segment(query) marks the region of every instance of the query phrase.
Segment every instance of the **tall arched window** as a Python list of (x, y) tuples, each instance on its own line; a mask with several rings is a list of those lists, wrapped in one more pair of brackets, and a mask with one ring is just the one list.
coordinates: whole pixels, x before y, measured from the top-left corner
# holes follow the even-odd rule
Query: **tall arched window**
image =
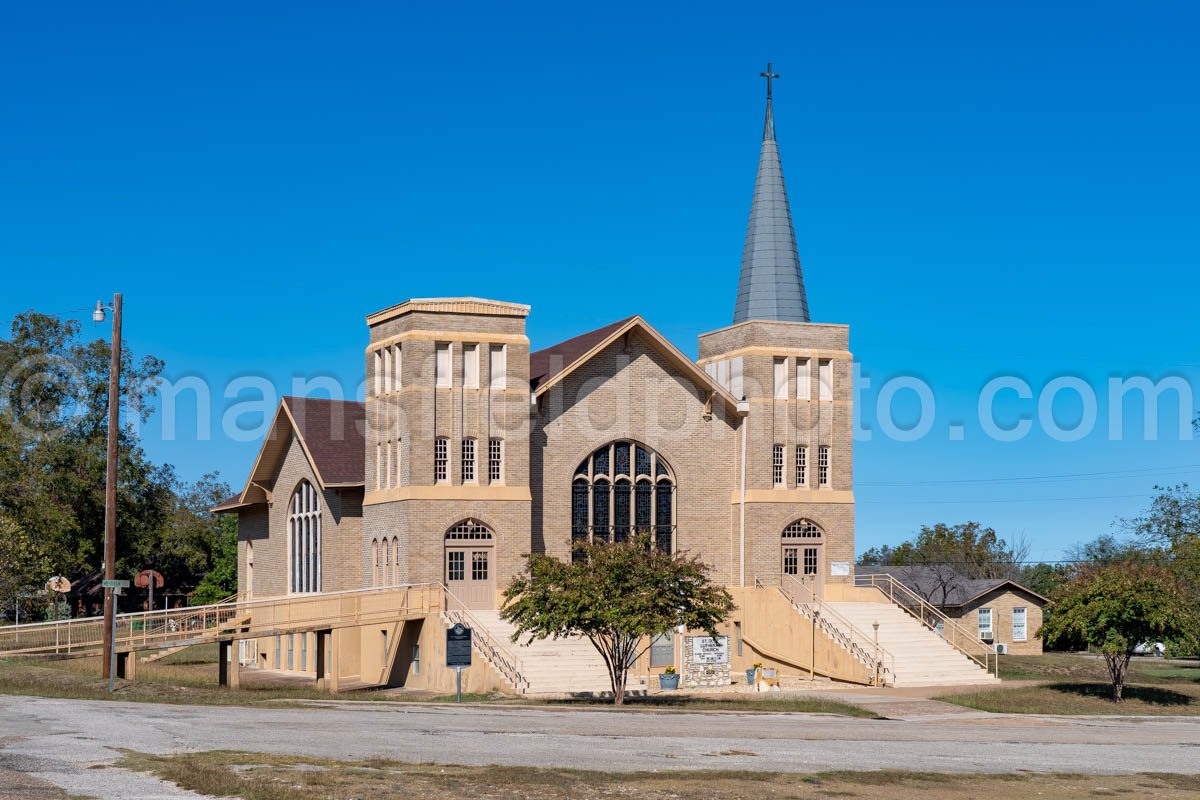
[(576, 545), (588, 541), (625, 541), (634, 532), (650, 532), (657, 548), (673, 552), (675, 523), (673, 496), (676, 487), (673, 473), (664, 459), (654, 451), (636, 442), (621, 440), (609, 444), (597, 450), (581, 463), (571, 482), (572, 542)]
[(304, 593), (319, 592), (321, 584), (321, 511), (319, 494), (309, 481), (303, 481), (294, 492), (290, 503), (288, 521), (291, 575), (289, 584), (291, 593)]

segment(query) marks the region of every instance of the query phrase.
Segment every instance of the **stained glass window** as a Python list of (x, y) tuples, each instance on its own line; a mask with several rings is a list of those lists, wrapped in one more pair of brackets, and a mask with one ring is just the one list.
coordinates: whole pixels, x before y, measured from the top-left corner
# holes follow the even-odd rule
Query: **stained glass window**
[(648, 530), (652, 525), (652, 484), (646, 480), (641, 480), (636, 485), (635, 508), (635, 526), (638, 531)]
[(609, 541), (609, 504), (610, 486), (607, 481), (598, 481), (593, 488), (593, 539), (599, 541)]
[[(674, 524), (673, 505), (674, 479), (669, 466), (664, 459), (648, 447), (628, 441), (617, 441), (599, 448), (580, 464), (571, 487), (571, 536), (574, 558), (580, 558), (583, 552), (577, 545), (589, 541), (626, 541), (635, 530), (651, 532), (654, 546), (671, 551), (674, 545)], [(634, 483), (630, 479), (639, 474), (643, 479)], [(609, 479), (623, 476), (614, 483)]]
[(630, 444), (627, 442), (617, 442), (614, 448), (614, 475), (628, 475), (630, 466)]
[(630, 530), (630, 495), (632, 487), (628, 481), (617, 481), (615, 486), (614, 507), (614, 541), (618, 542), (627, 540)]
[(636, 474), (641, 475), (651, 475), (651, 457), (649, 451), (641, 447), (636, 447)]

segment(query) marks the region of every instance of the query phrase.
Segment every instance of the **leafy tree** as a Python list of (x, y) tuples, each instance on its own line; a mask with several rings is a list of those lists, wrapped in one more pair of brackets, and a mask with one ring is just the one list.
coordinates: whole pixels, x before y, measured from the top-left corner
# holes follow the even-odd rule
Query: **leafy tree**
[(1098, 650), (1104, 658), (1110, 675), (1113, 702), (1121, 702), (1129, 663), (1136, 647), (1142, 643), (1167, 639), (1195, 639), (1198, 628), (1196, 610), (1174, 572), (1157, 564), (1128, 562), (1121, 564), (1105, 564), (1083, 568), (1055, 594), (1052, 613), (1038, 632), (1050, 645), (1064, 639), (1078, 641)]
[(640, 534), (627, 542), (584, 544), (581, 558), (567, 563), (539, 553), (529, 556), (527, 573), (516, 577), (505, 590), (501, 617), (515, 625), (514, 641), (527, 634), (530, 641), (552, 637), (586, 636), (602, 657), (608, 670), (615, 704), (623, 704), (628, 670), (649, 646), (649, 639), (681, 625), (717, 636), (716, 628), (735, 607), (727, 590), (708, 581), (709, 567), (695, 557), (667, 553), (652, 547), (650, 535)]
[(1119, 538), (1111, 533), (1099, 535), (1094, 540), (1073, 546), (1067, 550), (1068, 559), (1079, 564), (1085, 569), (1090, 567), (1144, 561), (1154, 557), (1155, 553), (1139, 546), (1136, 542)]
[(1018, 578), (1019, 564), (1028, 552), (1028, 544), (1021, 542), (1011, 545), (997, 535), (996, 531), (977, 522), (970, 521), (955, 525), (940, 523), (922, 527), (915, 538), (892, 548), (886, 545), (869, 550), (860, 557), (859, 564), (910, 567), (920, 570), (924, 580), (911, 582), (923, 588), (926, 600), (935, 605), (944, 605), (951, 594), (970, 580), (985, 578)]
[(219, 602), (237, 591), (238, 567), (238, 541), (237, 518), (231, 515), (218, 515), (214, 521), (217, 531), (211, 558), (211, 565), (196, 587), (191, 598), (192, 605), (201, 605)]
[(1025, 565), (1021, 570), (1018, 580), (1020, 584), (1046, 597), (1052, 596), (1067, 579), (1068, 573), (1067, 567), (1061, 565), (1044, 563)]

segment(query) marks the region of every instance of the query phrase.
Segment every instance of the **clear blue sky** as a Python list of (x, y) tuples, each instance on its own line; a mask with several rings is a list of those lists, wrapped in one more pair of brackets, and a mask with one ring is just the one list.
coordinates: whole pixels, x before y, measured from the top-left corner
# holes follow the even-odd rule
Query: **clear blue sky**
[[(797, 3), (648, 5), (339, 3), (153, 3), (9, 5), (0, 32), (0, 262), (5, 278), (0, 321), (22, 310), (70, 311), (120, 289), (127, 297), (127, 338), (136, 351), (166, 358), (168, 378), (199, 375), (219, 389), (235, 376), (262, 373), (285, 391), (294, 376), (333, 374), (354, 390), (360, 378), (366, 314), (411, 296), (472, 294), (530, 303), (530, 337), (538, 347), (637, 311), (693, 355), (697, 334), (729, 323), (761, 129), (763, 85), (757, 74), (770, 59), (778, 72), (777, 127), (814, 320), (851, 324), (852, 348), (875, 387), (864, 395), (863, 420), (877, 431), (856, 449), (859, 548), (902, 539), (923, 523), (975, 519), (1032, 540), (1034, 556), (1050, 558), (1144, 506), (1155, 483), (1200, 479), (1200, 447), (1178, 436), (1177, 412), (1163, 409), (1159, 441), (1146, 441), (1136, 423), (1122, 442), (1108, 441), (1105, 384), (1109, 375), (1200, 378), (1195, 318), (1200, 258), (1200, 77), (1196, 7), (1181, 3)], [(980, 387), (1001, 373), (1021, 376), (1037, 392), (1053, 377), (1077, 374), (1101, 392), (1096, 432), (1076, 442), (1053, 441), (1039, 427), (1017, 443), (989, 441), (975, 417)], [(184, 418), (177, 441), (163, 442), (159, 417), (145, 432), (149, 452), (191, 479), (212, 468), (240, 485), (257, 450), (253, 442), (197, 441)], [(918, 375), (932, 386), (938, 405), (933, 432), (915, 443), (883, 439), (874, 424), (877, 386), (895, 375)], [(998, 405), (1005, 426), (1036, 405), (1009, 395)], [(1119, 472), (1049, 481), (958, 483), (954, 481)], [(1068, 391), (1053, 408), (1064, 425), (1080, 416)], [(914, 395), (901, 393), (895, 404), (903, 425), (915, 419)], [(951, 423), (964, 423), (964, 441), (949, 441)]]

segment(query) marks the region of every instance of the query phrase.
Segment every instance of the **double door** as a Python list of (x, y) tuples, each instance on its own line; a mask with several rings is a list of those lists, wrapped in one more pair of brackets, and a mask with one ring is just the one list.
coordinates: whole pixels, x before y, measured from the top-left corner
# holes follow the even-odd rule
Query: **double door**
[(447, 546), (445, 554), (445, 568), (447, 589), (467, 608), (473, 610), (492, 610), (495, 606), (494, 551), (492, 547), (476, 546)]
[(783, 574), (792, 576), (802, 583), (818, 598), (822, 595), (823, 584), (822, 580), (823, 572), (823, 544), (791, 544), (783, 544), (782, 553), (782, 570)]

